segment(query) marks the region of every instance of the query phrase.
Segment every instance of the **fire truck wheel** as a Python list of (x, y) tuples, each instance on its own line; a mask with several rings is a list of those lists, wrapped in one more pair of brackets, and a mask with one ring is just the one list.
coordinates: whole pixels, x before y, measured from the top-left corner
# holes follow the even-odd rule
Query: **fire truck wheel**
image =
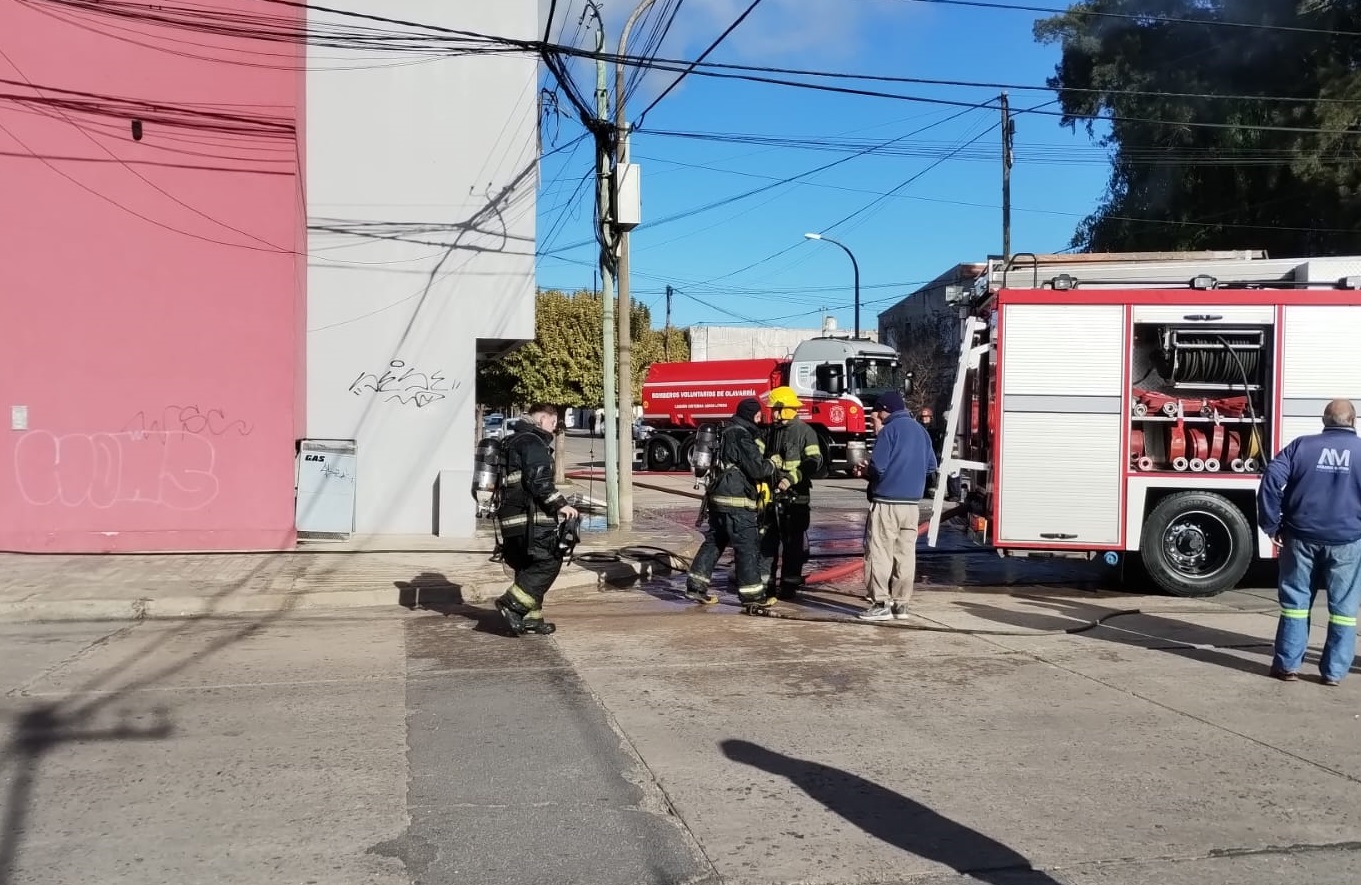
[(1170, 495), (1159, 502), (1148, 516), (1143, 528), (1140, 554), (1148, 575), (1157, 586), (1171, 595), (1181, 597), (1211, 597), (1232, 588), (1243, 578), (1253, 559), (1253, 536), (1251, 524), (1241, 510), (1223, 496), (1206, 492), (1186, 491)]
[(678, 465), (678, 449), (676, 441), (671, 437), (663, 435), (655, 435), (648, 439), (644, 446), (644, 463), (649, 471), (662, 472), (675, 470)]

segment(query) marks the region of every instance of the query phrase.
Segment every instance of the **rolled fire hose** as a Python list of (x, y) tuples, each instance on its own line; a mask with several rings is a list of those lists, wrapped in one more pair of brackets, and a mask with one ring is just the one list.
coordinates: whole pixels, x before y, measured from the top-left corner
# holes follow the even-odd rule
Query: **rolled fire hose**
[(1169, 460), (1174, 470), (1180, 472), (1186, 471), (1189, 466), (1185, 429), (1183, 422), (1179, 420), (1176, 424), (1168, 428), (1168, 454)]

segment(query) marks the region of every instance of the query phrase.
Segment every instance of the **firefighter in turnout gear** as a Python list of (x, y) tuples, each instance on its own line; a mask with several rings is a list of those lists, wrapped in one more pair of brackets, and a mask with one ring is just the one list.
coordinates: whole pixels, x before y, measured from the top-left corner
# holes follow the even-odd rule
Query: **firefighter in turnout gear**
[[(811, 477), (823, 467), (823, 453), (816, 432), (796, 415), (802, 403), (790, 387), (784, 386), (771, 391), (767, 399), (772, 412), (772, 425), (765, 448), (767, 459), (775, 469), (773, 505), (768, 511), (762, 538), (762, 573), (771, 591), (783, 599), (791, 599), (803, 585), (803, 568), (807, 558), (806, 537), (811, 521)], [(774, 573), (776, 555), (780, 558), (780, 574)]]
[(503, 559), (514, 571), (514, 583), (494, 604), (514, 635), (552, 633), (556, 627), (543, 619), (542, 606), (544, 597), (562, 569), (564, 553), (559, 541), (558, 520), (572, 520), (580, 516), (554, 485), (553, 435), (558, 423), (557, 409), (551, 405), (537, 404), (530, 408), (528, 417), (518, 422), (511, 437), (502, 446), (501, 504), (495, 516), (501, 533)]
[(769, 484), (774, 478), (773, 466), (764, 457), (757, 420), (761, 409), (758, 399), (749, 398), (741, 401), (730, 424), (722, 431), (714, 471), (715, 477), (707, 492), (708, 527), (703, 544), (694, 559), (687, 575), (687, 597), (705, 604), (715, 604), (718, 600), (711, 587), (712, 574), (718, 559), (729, 545), (733, 548), (738, 596), (743, 605), (772, 605), (775, 599), (766, 595), (760, 564), (760, 524), (764, 503), (769, 497)]

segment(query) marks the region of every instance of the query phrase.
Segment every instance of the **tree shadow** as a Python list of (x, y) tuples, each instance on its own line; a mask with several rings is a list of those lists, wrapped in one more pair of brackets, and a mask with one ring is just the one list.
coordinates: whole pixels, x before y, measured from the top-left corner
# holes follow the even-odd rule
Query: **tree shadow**
[(1062, 885), (1057, 879), (1034, 869), (1029, 860), (1015, 850), (967, 826), (942, 815), (924, 805), (863, 778), (831, 766), (791, 757), (744, 740), (728, 739), (719, 744), (727, 758), (785, 778), (828, 809), (879, 840), (924, 859), (950, 867), (958, 873), (991, 885)]

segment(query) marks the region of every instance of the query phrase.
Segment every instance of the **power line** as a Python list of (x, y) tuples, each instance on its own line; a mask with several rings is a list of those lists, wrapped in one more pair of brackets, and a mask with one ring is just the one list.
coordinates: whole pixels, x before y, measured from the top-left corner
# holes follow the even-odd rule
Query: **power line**
[[(854, 159), (874, 152), (875, 145), (834, 161), (747, 191), (700, 206), (684, 210), (662, 218), (648, 224), (649, 230), (738, 202), (785, 185), (793, 183), (844, 164)], [(973, 104), (957, 113), (881, 143), (880, 146), (888, 146), (954, 120), (971, 111), (988, 108), (990, 103)], [(594, 240), (587, 240), (561, 247), (555, 251), (568, 251), (590, 244)]]
[(729, 63), (709, 62), (644, 57), (635, 55), (621, 56), (614, 54), (607, 60), (641, 68), (654, 66), (663, 70), (671, 70), (673, 66), (687, 65), (707, 70), (775, 74), (873, 82), (1015, 91), (1067, 92), (1144, 97), (1335, 104), (1361, 104), (1359, 99), (1301, 96), (1209, 93), (1201, 92), (1174, 92), (1151, 90), (1054, 87), (1045, 85), (887, 75)]
[(763, 0), (754, 0), (723, 33), (719, 35), (689, 67), (685, 70), (658, 96), (638, 115), (636, 128), (641, 127), (642, 123), (648, 112), (663, 100), (673, 90), (727, 38), (760, 4)]
[[(641, 66), (652, 70), (677, 71), (704, 77), (774, 85), (838, 94), (958, 107), (972, 107), (974, 103), (958, 99), (941, 98), (764, 76), (753, 73), (734, 73), (702, 67), (694, 62), (676, 62), (661, 59), (647, 60), (605, 53), (596, 53), (569, 47), (552, 47), (552, 51), (573, 56), (610, 59), (624, 64)], [(1104, 116), (1090, 115), (1091, 119), (1128, 123), (1193, 128), (1283, 132), (1309, 134), (1356, 135), (1357, 131), (1349, 128), (1339, 129), (1259, 123), (1236, 123), (1195, 120), (1167, 120), (1150, 118), (1128, 117), (1113, 114)], [(1035, 111), (1040, 115), (1067, 118), (1071, 115), (1062, 111)], [(834, 72), (804, 72), (808, 76), (839, 76)], [(753, 71), (769, 71), (774, 69), (757, 66), (746, 66)], [(1206, 93), (1201, 97), (1212, 98), (1213, 94)], [(641, 119), (635, 129), (641, 129)], [(1291, 99), (1303, 102), (1307, 99)]]

